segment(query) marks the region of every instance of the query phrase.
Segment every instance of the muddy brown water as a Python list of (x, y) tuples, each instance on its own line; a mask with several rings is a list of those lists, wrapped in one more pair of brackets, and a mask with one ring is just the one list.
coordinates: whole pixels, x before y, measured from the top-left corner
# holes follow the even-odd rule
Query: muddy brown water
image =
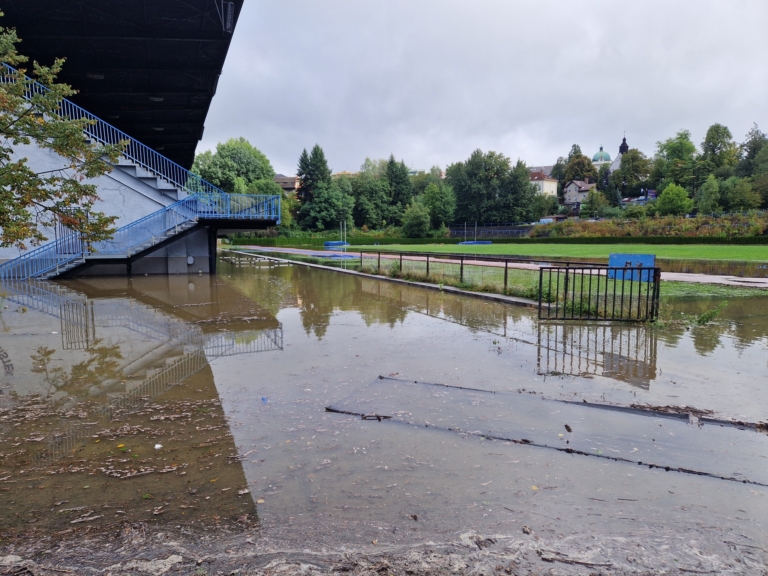
[[(527, 309), (290, 264), (234, 268), (221, 262), (220, 276), (115, 278), (5, 286), (0, 353), (4, 368), (0, 388), (0, 528), (3, 538), (75, 533), (135, 522), (205, 531), (221, 528), (300, 547), (317, 549), (446, 540), (471, 530), (492, 534), (519, 532), (523, 526), (555, 538), (587, 533), (605, 537), (662, 536), (700, 531), (701, 547), (736, 538), (765, 547), (768, 509), (768, 435), (727, 421), (758, 423), (768, 420), (768, 297), (733, 299), (714, 324), (691, 329), (542, 323)], [(668, 301), (673, 315), (696, 315), (716, 305), (716, 300)], [(681, 412), (676, 415), (647, 411), (652, 407)], [(325, 411), (328, 406), (369, 417)]]

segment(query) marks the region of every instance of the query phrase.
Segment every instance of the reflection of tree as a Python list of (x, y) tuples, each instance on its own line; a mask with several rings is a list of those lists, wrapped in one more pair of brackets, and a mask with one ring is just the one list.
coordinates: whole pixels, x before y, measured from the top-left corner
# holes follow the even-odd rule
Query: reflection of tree
[(52, 366), (53, 356), (57, 351), (46, 347), (39, 347), (35, 354), (31, 355), (33, 368), (31, 372), (43, 375), (43, 380), (48, 386), (48, 393), (59, 390), (75, 393), (86, 389), (93, 385), (101, 383), (107, 380), (116, 379), (121, 376), (118, 360), (124, 359), (118, 345), (101, 345), (102, 340), (96, 340), (91, 347), (86, 349), (87, 359), (72, 366), (69, 372), (61, 366)]
[(720, 344), (720, 328), (715, 326), (700, 326), (692, 329), (691, 333), (694, 347), (698, 354), (704, 356), (712, 353)]

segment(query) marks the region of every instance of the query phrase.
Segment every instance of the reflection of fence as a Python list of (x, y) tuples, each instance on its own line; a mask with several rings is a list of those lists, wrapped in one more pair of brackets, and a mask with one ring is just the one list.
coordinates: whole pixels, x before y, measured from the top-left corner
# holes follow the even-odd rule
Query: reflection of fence
[(204, 336), (203, 350), (208, 358), (214, 358), (239, 354), (268, 351), (283, 349), (283, 331), (282, 326), (274, 329), (257, 330), (242, 332), (222, 332)]
[(62, 341), (63, 350), (78, 349), (85, 349), (92, 345), (96, 339), (93, 301), (74, 299), (61, 299), (60, 310)]
[(657, 346), (656, 332), (652, 329), (640, 326), (553, 324), (540, 324), (538, 331), (538, 372), (542, 375), (560, 375), (565, 374), (579, 376), (599, 375), (619, 380), (641, 388), (649, 389), (651, 380), (656, 378)]
[(568, 265), (563, 267), (542, 267), (539, 272), (539, 318), (547, 320), (608, 320), (631, 321), (653, 321), (658, 317), (660, 280), (661, 274), (659, 267), (630, 267), (572, 266)]

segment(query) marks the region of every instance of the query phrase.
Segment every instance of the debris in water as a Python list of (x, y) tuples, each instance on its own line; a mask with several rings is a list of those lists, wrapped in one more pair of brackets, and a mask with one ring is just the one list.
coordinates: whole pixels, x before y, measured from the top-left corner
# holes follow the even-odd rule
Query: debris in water
[(523, 526), (522, 529), (523, 533), (528, 535), (532, 534), (532, 530), (527, 526)]
[(567, 424), (565, 424), (565, 429), (568, 430), (566, 431), (570, 433), (572, 432), (572, 428)]

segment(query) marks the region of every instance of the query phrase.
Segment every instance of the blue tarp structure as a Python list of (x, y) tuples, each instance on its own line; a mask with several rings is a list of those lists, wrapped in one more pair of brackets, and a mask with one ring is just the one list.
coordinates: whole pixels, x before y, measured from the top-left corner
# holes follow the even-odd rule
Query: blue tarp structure
[[(613, 253), (609, 255), (609, 263), (608, 278), (612, 279), (651, 282), (653, 281), (653, 270), (630, 270), (633, 268), (653, 268), (656, 266), (654, 254), (619, 254)], [(627, 268), (627, 271), (619, 270), (613, 268)]]
[(349, 243), (342, 241), (327, 241), (323, 243), (326, 248), (335, 247), (345, 247), (350, 245)]
[(477, 245), (481, 244), (485, 245), (488, 244), (492, 244), (492, 241), (466, 241), (458, 243), (461, 245)]

